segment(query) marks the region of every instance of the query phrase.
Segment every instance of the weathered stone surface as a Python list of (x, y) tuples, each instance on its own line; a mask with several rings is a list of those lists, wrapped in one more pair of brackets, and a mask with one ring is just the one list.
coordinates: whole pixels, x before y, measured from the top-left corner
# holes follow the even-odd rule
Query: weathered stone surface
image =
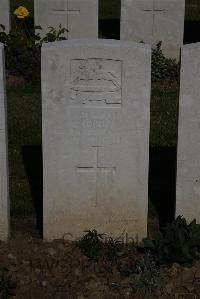
[(3, 46), (4, 45), (0, 44), (0, 240), (5, 240), (8, 238), (9, 226), (9, 207), (8, 184), (8, 174), (7, 153), (7, 145), (6, 124), (5, 101), (5, 97), (4, 64), (4, 59)]
[(4, 25), (6, 28), (7, 33), (10, 29), (10, 0), (1, 0), (0, 3), (0, 24)]
[(184, 27), (185, 5), (185, 0), (122, 0), (121, 23), (121, 40), (131, 40), (139, 42), (142, 41), (151, 45), (154, 46), (160, 41), (162, 41), (162, 48), (164, 53), (168, 56), (174, 58), (179, 58), (180, 48), (183, 43)]
[(178, 147), (177, 168), (177, 192), (176, 215), (182, 215), (192, 221), (195, 217), (200, 223), (200, 99), (200, 43), (183, 46), (182, 51), (181, 64), (181, 77), (179, 113)]
[(128, 42), (98, 40), (73, 40), (45, 45), (42, 50), (42, 73), (43, 149), (44, 207), (44, 238), (49, 239), (61, 237), (66, 233), (71, 238), (81, 236), (84, 230), (93, 229), (117, 237), (124, 233), (124, 238), (139, 236), (139, 238), (146, 236), (147, 226), (148, 184), (149, 119), (150, 115), (151, 54), (150, 46)]
[(34, 0), (34, 7), (35, 25), (40, 25), (42, 28), (42, 35), (49, 31), (48, 26), (52, 26), (56, 28), (61, 24), (63, 28), (66, 28), (70, 31), (64, 35), (69, 39), (80, 38), (98, 38), (98, 0)]

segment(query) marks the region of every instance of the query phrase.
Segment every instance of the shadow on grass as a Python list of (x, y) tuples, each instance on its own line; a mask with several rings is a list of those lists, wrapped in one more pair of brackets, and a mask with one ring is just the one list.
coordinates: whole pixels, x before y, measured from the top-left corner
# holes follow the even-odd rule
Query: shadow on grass
[(149, 172), (149, 196), (152, 203), (155, 207), (159, 216), (159, 223), (160, 227), (164, 226), (165, 224), (174, 220), (175, 214), (175, 209), (176, 187), (176, 147), (150, 147)]
[(120, 19), (102, 19), (100, 20), (99, 21), (99, 30), (100, 38), (111, 39), (115, 39), (119, 40), (120, 38)]
[(185, 25), (184, 40), (184, 44), (194, 43), (196, 42), (200, 42), (200, 21), (185, 21)]
[(35, 145), (31, 146), (23, 146), (22, 150), (23, 158), (27, 176), (29, 183), (33, 202), (36, 213), (36, 218), (37, 228), (42, 238), (43, 234), (43, 179), (42, 158), (42, 146), (38, 145)]
[[(159, 221), (160, 227), (164, 226), (165, 224), (174, 220), (175, 214), (175, 202), (176, 180), (176, 147), (150, 147), (149, 174), (149, 195), (151, 202), (154, 206), (159, 216)], [(43, 183), (42, 172), (43, 174), (42, 165), (42, 146), (24, 146), (22, 150), (24, 162), (28, 180), (30, 185), (31, 192), (37, 219), (37, 228), (41, 236), (43, 231)]]

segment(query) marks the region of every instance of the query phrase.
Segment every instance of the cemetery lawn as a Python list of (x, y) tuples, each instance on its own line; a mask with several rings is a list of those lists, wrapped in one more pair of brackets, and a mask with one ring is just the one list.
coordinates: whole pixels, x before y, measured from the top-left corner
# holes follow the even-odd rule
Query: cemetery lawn
[[(35, 204), (41, 199), (40, 197), (42, 190), (42, 175), (41, 146), (42, 142), (41, 121), (41, 101), (40, 86), (22, 85), (15, 86), (8, 86), (7, 91), (8, 127), (9, 153), (10, 181), (11, 213), (12, 218), (30, 217), (35, 216)], [(150, 145), (154, 147), (174, 147), (176, 143), (177, 105), (178, 105), (178, 86), (166, 87), (157, 85), (153, 87), (152, 91), (151, 108), (151, 122)]]
[[(28, 149), (39, 144), (41, 147), (41, 108), (40, 87), (36, 86), (19, 85), (19, 86), (7, 88), (7, 99), (8, 121), (8, 138), (9, 160), (10, 189), (11, 207), (11, 215), (17, 217), (34, 215), (33, 201), (27, 173), (27, 166), (24, 162), (24, 157)], [(30, 158), (31, 167), (35, 169), (35, 163), (34, 156), (28, 158)], [(37, 172), (35, 176), (36, 182), (38, 178)]]

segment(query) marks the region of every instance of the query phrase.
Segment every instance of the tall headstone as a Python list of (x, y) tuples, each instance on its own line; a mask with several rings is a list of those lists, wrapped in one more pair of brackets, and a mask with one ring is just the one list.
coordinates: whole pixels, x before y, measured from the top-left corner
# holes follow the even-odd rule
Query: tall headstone
[(4, 55), (3, 46), (4, 45), (0, 44), (0, 240), (5, 240), (8, 238), (9, 230), (9, 206), (8, 183), (8, 175), (7, 152), (7, 145), (6, 124), (6, 118), (5, 95), (5, 86), (4, 63)]
[(10, 28), (10, 0), (1, 0), (0, 3), (0, 24), (4, 25), (6, 29), (6, 32), (9, 32)]
[(187, 45), (182, 48), (181, 65), (180, 93), (179, 116), (178, 145), (177, 170), (177, 192), (176, 215), (182, 215), (189, 220), (196, 218), (200, 224), (200, 43)]
[(183, 44), (184, 28), (185, 4), (185, 0), (122, 0), (121, 19), (121, 40), (130, 40), (140, 42), (142, 41), (155, 47), (158, 42), (162, 40), (162, 48), (165, 55), (172, 58), (179, 58), (180, 48)]
[(64, 33), (65, 37), (69, 39), (73, 38), (98, 38), (98, 0), (34, 0), (34, 7), (35, 25), (41, 26), (43, 30), (39, 31), (43, 35), (49, 31), (48, 27), (51, 26), (57, 28), (61, 24), (62, 27), (67, 28), (69, 32)]
[(63, 42), (45, 45), (42, 50), (42, 83), (43, 143), (44, 215), (44, 238), (49, 239), (58, 238), (66, 234), (71, 234), (75, 237), (81, 236), (84, 230), (93, 229), (118, 237), (125, 231), (129, 237), (136, 237), (141, 238), (146, 236), (147, 226), (148, 184), (149, 119), (150, 115), (151, 56), (151, 50), (149, 46), (128, 42), (101, 40), (71, 40)]

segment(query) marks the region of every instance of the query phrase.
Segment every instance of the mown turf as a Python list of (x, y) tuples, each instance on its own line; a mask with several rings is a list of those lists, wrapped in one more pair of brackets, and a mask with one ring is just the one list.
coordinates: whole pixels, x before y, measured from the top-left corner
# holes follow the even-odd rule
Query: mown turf
[(29, 215), (34, 213), (33, 206), (33, 200), (31, 195), (31, 191), (23, 158), (23, 152), (24, 146), (41, 144), (41, 105), (40, 88), (38, 87), (22, 86), (18, 87), (7, 88), (8, 135), (9, 161), (10, 185), (11, 209), (11, 215)]
[[(8, 126), (9, 148), (10, 189), (11, 203), (11, 214), (16, 217), (29, 216), (35, 214), (32, 194), (25, 167), (24, 159), (22, 154), (23, 150), (26, 146), (41, 145), (41, 101), (40, 88), (33, 86), (21, 86), (8, 88), (7, 93), (8, 97)], [(151, 121), (150, 142), (151, 146), (164, 147), (176, 146), (177, 124), (178, 94), (178, 87), (167, 88), (160, 85), (152, 88), (151, 107)], [(100, 19), (115, 19), (120, 17), (120, 0), (100, 0)], [(200, 0), (187, 0), (186, 5), (186, 20), (192, 21), (196, 21), (200, 20)], [(33, 13), (33, 0), (11, 0), (12, 12), (18, 5), (25, 5)], [(34, 168), (34, 159), (31, 164)]]
[[(18, 86), (18, 87), (7, 88), (8, 108), (8, 126), (9, 148), (10, 183), (11, 205), (11, 213), (15, 216), (20, 216), (24, 215), (28, 216), (34, 214), (34, 209), (33, 198), (31, 191), (30, 183), (27, 177), (27, 171), (23, 156), (24, 149), (31, 146), (41, 145), (41, 96), (39, 87), (31, 86)], [(150, 145), (162, 147), (167, 146), (176, 146), (176, 137), (178, 97), (178, 87), (167, 88), (161, 86), (152, 88), (151, 109), (151, 122)], [(30, 158), (30, 164), (33, 168), (35, 162), (34, 157)], [(38, 180), (36, 176), (34, 180)]]

